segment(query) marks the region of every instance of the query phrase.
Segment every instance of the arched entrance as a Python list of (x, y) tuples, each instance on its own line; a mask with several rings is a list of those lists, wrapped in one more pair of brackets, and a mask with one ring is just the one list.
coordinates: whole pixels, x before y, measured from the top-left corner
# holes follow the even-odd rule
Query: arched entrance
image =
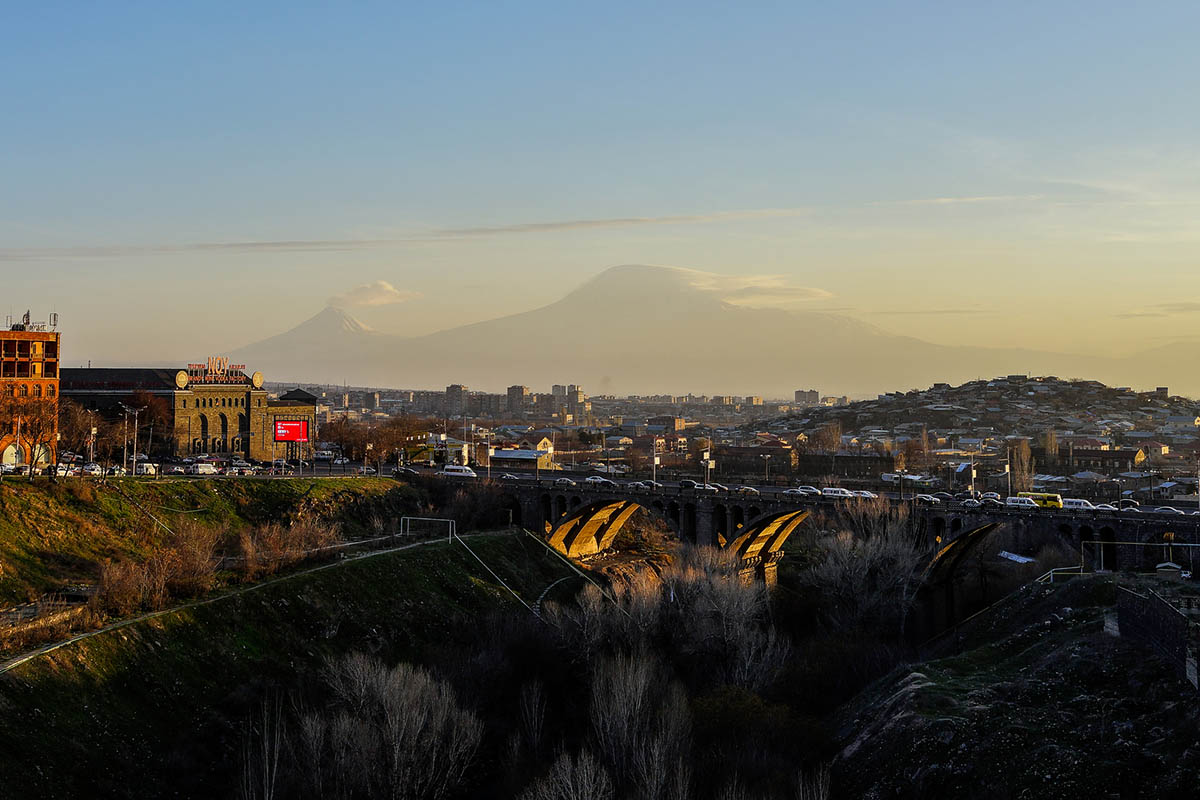
[(25, 463), (25, 456), (23, 450), (14, 444), (9, 444), (0, 454), (0, 463), (8, 465), (21, 465)]

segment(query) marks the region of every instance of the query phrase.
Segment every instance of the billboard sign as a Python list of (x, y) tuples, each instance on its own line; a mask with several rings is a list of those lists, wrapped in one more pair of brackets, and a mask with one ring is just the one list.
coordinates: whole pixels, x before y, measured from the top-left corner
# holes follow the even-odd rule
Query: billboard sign
[(274, 437), (276, 442), (309, 442), (309, 420), (288, 420), (276, 419), (274, 423)]

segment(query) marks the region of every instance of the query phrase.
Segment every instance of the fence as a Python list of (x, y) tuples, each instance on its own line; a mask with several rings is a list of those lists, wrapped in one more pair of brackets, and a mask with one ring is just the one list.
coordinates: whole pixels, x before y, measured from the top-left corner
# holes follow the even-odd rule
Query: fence
[(1195, 655), (1196, 626), (1184, 612), (1152, 590), (1147, 590), (1145, 595), (1122, 586), (1117, 589), (1117, 613), (1121, 636), (1136, 640), (1150, 647), (1171, 664), (1176, 671), (1196, 688), (1200, 688)]

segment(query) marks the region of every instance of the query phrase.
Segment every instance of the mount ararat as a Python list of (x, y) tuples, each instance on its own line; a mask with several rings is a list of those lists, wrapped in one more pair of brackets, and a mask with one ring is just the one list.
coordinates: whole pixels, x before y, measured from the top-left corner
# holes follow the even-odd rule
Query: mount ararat
[(436, 388), (463, 382), (473, 389), (500, 392), (513, 383), (545, 390), (553, 383), (577, 383), (593, 394), (713, 393), (789, 397), (796, 388), (818, 387), (823, 393), (859, 396), (1013, 373), (1092, 378), (1115, 384), (1142, 387), (1171, 383), (1175, 392), (1200, 389), (1190, 349), (1184, 364), (1178, 348), (1159, 348), (1131, 358), (1104, 358), (1013, 348), (987, 348), (934, 343), (891, 333), (845, 314), (749, 307), (696, 279), (707, 274), (673, 267), (626, 265), (608, 269), (554, 303), (536, 309), (414, 337), (378, 333), (338, 308), (328, 307), (291, 330), (238, 349), (230, 356), (264, 371), (271, 380), (387, 387)]

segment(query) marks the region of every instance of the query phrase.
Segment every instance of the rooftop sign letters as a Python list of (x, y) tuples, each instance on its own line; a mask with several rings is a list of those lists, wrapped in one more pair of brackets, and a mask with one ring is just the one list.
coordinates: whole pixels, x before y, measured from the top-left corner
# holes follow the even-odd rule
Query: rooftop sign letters
[(193, 363), (187, 365), (188, 382), (194, 384), (236, 384), (245, 383), (246, 377), (243, 372), (245, 368), (245, 364), (230, 364), (228, 357), (214, 357), (208, 358), (206, 363)]

